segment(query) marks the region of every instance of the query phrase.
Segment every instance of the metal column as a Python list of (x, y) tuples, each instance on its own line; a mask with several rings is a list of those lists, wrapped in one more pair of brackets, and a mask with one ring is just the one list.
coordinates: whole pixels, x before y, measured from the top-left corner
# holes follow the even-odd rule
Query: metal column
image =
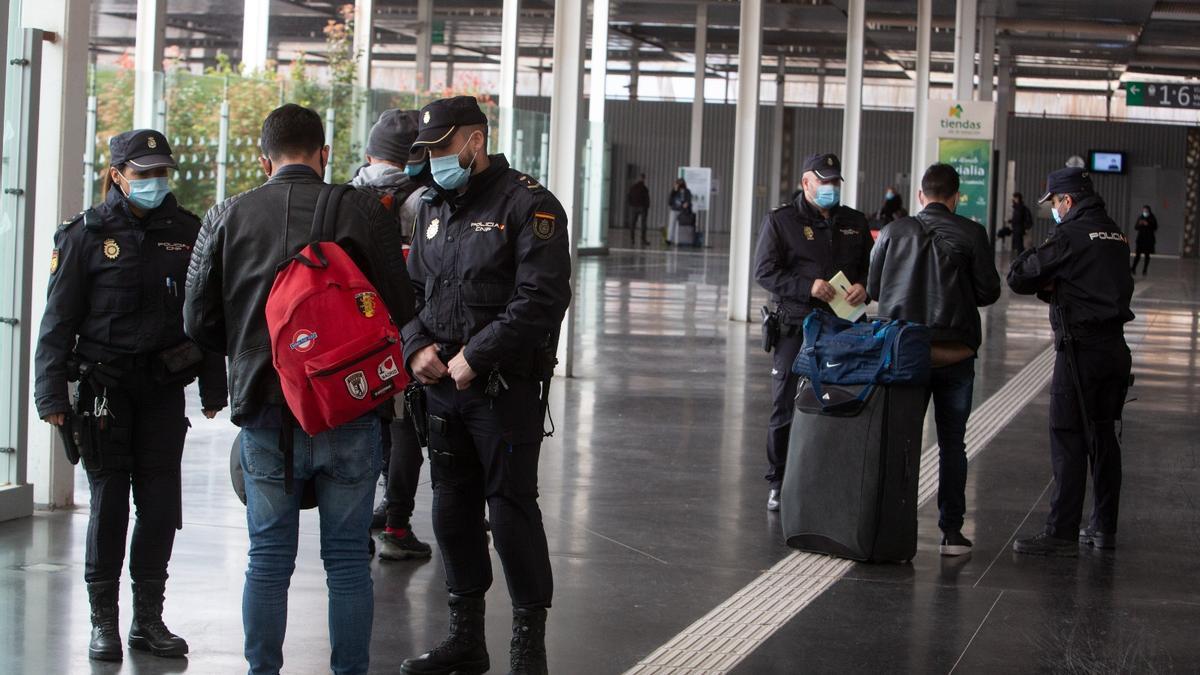
[[(33, 261), (50, 260), (55, 230), (64, 215), (81, 212), (83, 190), (80, 160), (86, 141), (86, 110), (77, 94), (88, 90), (88, 54), (92, 4), (89, 0), (39, 0), (24, 4), (25, 26), (55, 33), (56, 40), (42, 43), (42, 71), (37, 124), (37, 145), (36, 196), (33, 202), (36, 226), (32, 235)], [(74, 505), (74, 468), (66, 459), (57, 433), (39, 419), (32, 408), (28, 416), (29, 479), (34, 485), (34, 502), (55, 508)], [(48, 265), (33, 265), (30, 289), (45, 289), (50, 281)], [(46, 293), (34, 291), (31, 298), (30, 317), (40, 317), (45, 313)], [(32, 338), (24, 347), (32, 352)]]
[[(583, 76), (583, 50), (584, 0), (555, 0), (552, 83), (549, 144), (550, 159), (548, 186), (561, 203), (569, 221), (570, 246), (573, 280), (578, 267), (579, 211), (576, 199), (581, 112), (581, 87)], [(575, 348), (574, 304), (565, 316), (559, 343), (559, 359), (562, 373), (569, 377), (573, 375)]]
[(752, 219), (755, 183), (754, 179), (756, 147), (757, 123), (760, 89), (760, 65), (762, 41), (762, 12), (763, 0), (743, 0), (740, 4), (740, 28), (738, 62), (738, 89), (734, 133), (734, 162), (730, 187), (731, 201), (731, 226), (727, 317), (734, 321), (747, 321), (749, 317), (751, 250)]
[(865, 30), (865, 0), (848, 0), (847, 11), (846, 84), (846, 103), (843, 119), (843, 133), (841, 154), (843, 182), (841, 203), (853, 207), (858, 208), (859, 175), (862, 103), (864, 34)]
[(158, 102), (163, 101), (163, 65), (166, 25), (166, 0), (138, 0), (136, 13), (135, 76), (133, 123), (134, 128), (155, 128), (161, 130), (161, 121), (157, 118)]
[(418, 28), (416, 52), (416, 87), (418, 91), (428, 91), (431, 87), (432, 37), (433, 25), (433, 17), (432, 0), (417, 0), (417, 16)]
[(910, 178), (909, 210), (914, 213), (920, 208), (918, 197), (921, 179), (927, 165), (925, 157), (926, 138), (925, 117), (928, 104), (930, 77), (930, 62), (932, 19), (932, 0), (918, 0), (915, 77), (916, 81), (914, 108)]
[(691, 122), (689, 152), (689, 166), (698, 167), (702, 166), (703, 133), (703, 126), (705, 95), (707, 24), (707, 4), (702, 2), (697, 5), (695, 29), (695, 39), (694, 92), (691, 113)]
[(994, 145), (997, 161), (992, 173), (998, 184), (996, 201), (993, 205), (993, 222), (997, 227), (1002, 227), (1009, 217), (1008, 208), (1011, 193), (1015, 191), (1015, 186), (1008, 183), (1008, 153), (1007, 149), (1010, 115), (1014, 108), (1015, 98), (1015, 88), (1013, 79), (1011, 55), (1007, 46), (1000, 47)]
[(996, 74), (995, 55), (996, 21), (995, 17), (988, 16), (980, 19), (979, 26), (979, 79), (977, 97), (980, 101), (990, 102), (993, 98), (994, 80)]
[(588, 114), (590, 145), (588, 179), (588, 218), (586, 247), (597, 248), (602, 245), (601, 231), (604, 225), (602, 217), (604, 212), (603, 203), (604, 172), (605, 108), (607, 63), (609, 0), (593, 0), (590, 96)]
[(353, 49), (357, 56), (355, 84), (360, 88), (363, 96), (358, 115), (356, 135), (365, 146), (370, 127), (373, 123), (373, 100), (371, 95), (374, 37), (373, 19), (374, 15), (374, 0), (355, 0), (354, 31)]
[(333, 182), (333, 168), (335, 156), (337, 149), (335, 145), (336, 123), (336, 109), (332, 107), (326, 108), (325, 123), (325, 138), (326, 144), (329, 148), (328, 157), (323, 178), (325, 183), (330, 184)]
[(268, 45), (270, 6), (270, 2), (266, 0), (245, 0), (242, 45), (242, 63), (247, 71), (260, 71), (265, 69), (268, 55)]
[(974, 71), (976, 44), (976, 31), (978, 0), (957, 0), (955, 32), (954, 75), (954, 100), (968, 100), (973, 99)]
[(780, 203), (781, 197), (782, 165), (784, 107), (784, 94), (786, 75), (786, 58), (781, 52), (778, 57), (777, 70), (775, 81), (776, 89), (772, 118), (769, 167), (768, 208), (773, 208)]
[[(499, 151), (514, 158), (516, 150), (516, 140), (514, 136), (515, 116), (516, 78), (519, 54), (519, 24), (520, 0), (503, 0), (500, 57), (500, 73), (498, 98), (499, 104)], [(517, 163), (518, 170), (526, 170)]]

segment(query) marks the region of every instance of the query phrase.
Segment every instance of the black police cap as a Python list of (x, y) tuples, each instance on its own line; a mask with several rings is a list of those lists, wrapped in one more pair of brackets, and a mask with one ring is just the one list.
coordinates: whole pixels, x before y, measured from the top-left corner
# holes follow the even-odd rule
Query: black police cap
[(140, 129), (125, 132), (111, 138), (110, 145), (111, 165), (128, 164), (139, 170), (146, 170), (165, 167), (176, 168), (177, 164), (172, 157), (172, 152), (166, 137), (156, 130)]
[(1047, 177), (1047, 192), (1038, 200), (1039, 204), (1046, 202), (1055, 194), (1085, 194), (1092, 193), (1094, 189), (1089, 173), (1083, 168), (1067, 167), (1051, 172)]
[(821, 180), (842, 179), (840, 159), (834, 154), (816, 154), (807, 158), (802, 171), (806, 173), (810, 171), (814, 172)]
[(418, 110), (389, 109), (382, 112), (376, 124), (371, 128), (365, 150), (365, 154), (378, 159), (400, 163), (407, 161), (411, 147), (417, 136), (418, 130)]
[(486, 116), (480, 108), (477, 100), (472, 96), (458, 96), (434, 101), (422, 108), (420, 113), (418, 137), (412, 146), (414, 150), (420, 146), (437, 148), (446, 145), (453, 134), (460, 126), (487, 125), (488, 121)]

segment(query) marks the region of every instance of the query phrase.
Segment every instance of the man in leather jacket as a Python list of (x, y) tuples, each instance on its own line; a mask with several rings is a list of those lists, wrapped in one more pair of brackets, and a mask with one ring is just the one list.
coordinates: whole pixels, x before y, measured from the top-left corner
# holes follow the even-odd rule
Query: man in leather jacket
[(817, 154), (808, 158), (805, 164), (801, 190), (793, 201), (775, 209), (764, 218), (755, 256), (755, 277), (760, 286), (769, 291), (780, 325), (779, 338), (774, 346), (772, 375), (773, 409), (768, 425), (767, 451), (769, 468), (766, 478), (769, 484), (767, 510), (779, 511), (779, 492), (784, 474), (798, 378), (790, 369), (803, 343), (802, 325), (806, 316), (816, 307), (830, 312), (828, 302), (836, 296), (829, 280), (841, 270), (852, 285), (846, 300), (856, 305), (868, 300), (865, 289), (872, 239), (864, 213), (839, 203), (842, 180), (840, 160), (834, 154)]
[[(287, 589), (295, 564), (301, 494), (306, 483), (315, 483), (321, 520), (321, 551), (329, 580), (329, 628), (332, 648), (331, 667), (336, 672), (367, 673), (373, 609), (373, 594), (368, 551), (372, 503), (380, 463), (381, 425), (374, 412), (311, 438), (297, 427), (294, 432), (293, 486), (287, 486), (281, 428), (287, 429), (280, 378), (273, 366), (265, 306), (279, 266), (308, 245), (317, 200), (326, 188), (322, 176), (329, 153), (321, 117), (311, 110), (290, 103), (273, 111), (263, 123), (261, 165), (269, 181), (213, 207), (205, 217), (188, 271), (184, 329), (200, 345), (229, 355), (233, 422), (242, 427), (241, 462), (245, 478), (250, 548), (243, 603), (245, 654), (252, 673), (278, 673), (283, 664), (282, 647), (287, 617)], [(350, 189), (340, 201), (333, 238), (372, 283), (398, 326), (413, 317), (415, 303), (404, 266), (400, 233), (396, 221), (371, 194)]]
[(978, 223), (954, 214), (959, 200), (959, 176), (952, 166), (934, 163), (923, 175), (919, 199), (924, 208), (919, 214), (894, 221), (883, 229), (872, 254), (867, 292), (877, 303), (878, 316), (921, 323), (930, 327), (934, 359), (929, 395), (933, 399), (939, 446), (939, 526), (943, 533), (940, 549), (942, 555), (966, 555), (973, 545), (962, 533), (966, 504), (967, 457), (965, 451), (965, 434), (972, 403), (975, 358), (982, 340), (979, 307), (991, 305), (1000, 297), (1001, 283), (986, 229)]

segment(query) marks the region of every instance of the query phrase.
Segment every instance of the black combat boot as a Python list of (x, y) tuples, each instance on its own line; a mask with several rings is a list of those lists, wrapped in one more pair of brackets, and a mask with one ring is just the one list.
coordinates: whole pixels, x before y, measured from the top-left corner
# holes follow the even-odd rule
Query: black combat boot
[(188, 653), (188, 646), (185, 640), (169, 631), (162, 619), (165, 585), (165, 581), (142, 581), (133, 583), (134, 603), (134, 618), (131, 626), (128, 644), (133, 649), (149, 652), (156, 656), (165, 657), (182, 657)]
[(514, 609), (513, 620), (513, 635), (510, 648), (510, 675), (548, 675), (548, 670), (545, 643), (545, 627), (547, 615), (547, 609)]
[(89, 650), (89, 657), (96, 660), (109, 661), (121, 661), (123, 657), (118, 622), (119, 618), (118, 613), (119, 581), (87, 583), (90, 604), (92, 629)]
[(485, 673), (490, 669), (490, 662), (486, 647), (484, 626), (485, 602), (484, 598), (469, 598), (451, 594), (449, 598), (450, 619), (449, 634), (437, 647), (422, 656), (406, 660), (402, 663), (401, 671), (409, 675), (449, 675), (453, 674), (470, 675)]

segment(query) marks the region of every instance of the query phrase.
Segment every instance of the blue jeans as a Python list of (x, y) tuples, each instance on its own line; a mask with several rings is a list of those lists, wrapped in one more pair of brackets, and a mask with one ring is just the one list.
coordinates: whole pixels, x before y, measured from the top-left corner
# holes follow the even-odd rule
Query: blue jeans
[(965, 432), (972, 405), (975, 357), (971, 357), (959, 363), (931, 370), (930, 396), (933, 400), (939, 450), (939, 486), (938, 491), (939, 527), (944, 532), (956, 532), (962, 529), (966, 507), (965, 494), (968, 462), (965, 451)]
[(283, 455), (277, 428), (243, 428), (241, 458), (245, 478), (250, 549), (243, 600), (244, 648), (250, 675), (278, 674), (283, 664), (282, 648), (286, 627), (288, 590), (297, 555), (300, 499), (307, 481), (314, 481), (319, 505), (321, 554), (326, 572), (329, 600), (328, 619), (331, 647), (330, 668), (336, 674), (367, 673), (373, 616), (373, 585), (369, 567), (369, 533), (376, 479), (380, 471), (381, 439), (380, 420), (373, 413), (312, 438), (297, 428), (294, 443), (294, 487), (291, 495), (285, 492)]

